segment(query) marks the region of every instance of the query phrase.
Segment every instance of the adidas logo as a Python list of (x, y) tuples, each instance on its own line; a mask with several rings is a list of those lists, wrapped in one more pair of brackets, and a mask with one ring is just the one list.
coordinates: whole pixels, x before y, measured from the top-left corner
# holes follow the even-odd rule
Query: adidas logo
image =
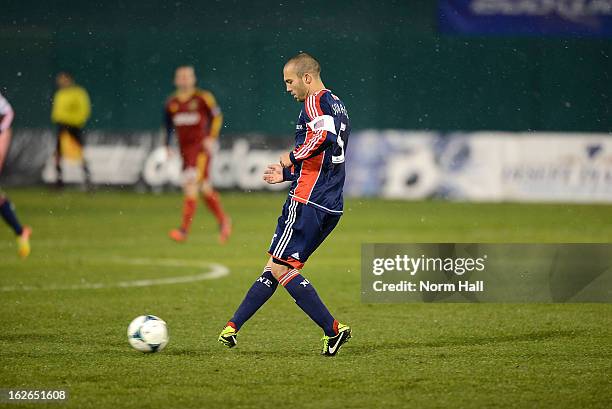
[(291, 257), (297, 260), (299, 260), (300, 257), (299, 252), (294, 252), (296, 253), (291, 254)]

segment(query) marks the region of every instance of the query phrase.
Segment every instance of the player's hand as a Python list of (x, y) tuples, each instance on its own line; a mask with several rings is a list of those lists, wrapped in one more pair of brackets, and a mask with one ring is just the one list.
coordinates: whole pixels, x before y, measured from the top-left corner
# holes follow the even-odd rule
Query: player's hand
[(274, 184), (278, 183), (283, 182), (283, 171), (281, 165), (277, 164), (270, 164), (264, 172), (263, 180), (269, 184)]
[(280, 157), (280, 165), (284, 168), (288, 168), (292, 166), (293, 166), (293, 164), (290, 159), (290, 155), (287, 151), (287, 153), (283, 153)]
[(217, 145), (218, 143), (216, 138), (215, 138), (208, 137), (203, 140), (203, 145), (206, 152), (210, 154), (211, 153), (216, 151), (217, 149)]

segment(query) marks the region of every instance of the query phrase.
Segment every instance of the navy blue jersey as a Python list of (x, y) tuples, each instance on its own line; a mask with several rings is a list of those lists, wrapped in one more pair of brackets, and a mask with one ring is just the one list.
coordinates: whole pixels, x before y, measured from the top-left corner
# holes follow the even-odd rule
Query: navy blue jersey
[(300, 113), (296, 127), (295, 143), (296, 147), (289, 155), (293, 166), (283, 171), (284, 180), (292, 180), (289, 195), (294, 200), (316, 208), (331, 214), (343, 214), (343, 189), (345, 177), (345, 153), (351, 128), (346, 108), (340, 99), (326, 88), (307, 98)]

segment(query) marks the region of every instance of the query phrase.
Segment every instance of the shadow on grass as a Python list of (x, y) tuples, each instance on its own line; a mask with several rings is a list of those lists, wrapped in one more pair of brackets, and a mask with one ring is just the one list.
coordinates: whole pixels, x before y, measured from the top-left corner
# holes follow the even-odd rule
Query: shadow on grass
[(479, 336), (459, 337), (446, 337), (431, 341), (420, 342), (411, 340), (379, 343), (366, 343), (352, 342), (350, 347), (350, 353), (359, 355), (374, 352), (380, 350), (423, 349), (428, 348), (459, 347), (484, 346), (507, 343), (526, 342), (534, 342), (566, 338), (570, 339), (579, 337), (584, 331), (570, 330), (548, 330), (521, 334)]
[[(254, 350), (252, 345), (247, 349), (238, 347), (230, 351), (226, 349), (226, 347), (220, 346), (217, 350), (213, 351), (201, 349), (169, 349), (163, 352), (166, 355), (189, 357), (209, 356), (212, 354), (220, 354), (218, 355), (229, 354), (236, 358), (242, 358), (261, 359), (280, 356), (278, 350), (268, 349), (260, 349)], [(314, 352), (307, 349), (293, 350), (284, 349), (282, 353), (290, 354), (292, 357), (311, 356)]]

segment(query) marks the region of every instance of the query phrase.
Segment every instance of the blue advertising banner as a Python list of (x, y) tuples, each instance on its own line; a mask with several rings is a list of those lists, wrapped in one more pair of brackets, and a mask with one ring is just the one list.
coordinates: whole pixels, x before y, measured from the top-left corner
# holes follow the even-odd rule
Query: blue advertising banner
[(612, 37), (612, 0), (439, 0), (438, 7), (439, 28), (440, 32), (459, 34), (501, 35), (551, 35)]
[(491, 132), (493, 131), (444, 133), (428, 131), (370, 130), (356, 132), (351, 135), (350, 147), (346, 153), (347, 172), (344, 192), (348, 196), (361, 197), (366, 196), (413, 200), (428, 198), (475, 201), (559, 202), (612, 203), (612, 137), (607, 134), (532, 133)]

